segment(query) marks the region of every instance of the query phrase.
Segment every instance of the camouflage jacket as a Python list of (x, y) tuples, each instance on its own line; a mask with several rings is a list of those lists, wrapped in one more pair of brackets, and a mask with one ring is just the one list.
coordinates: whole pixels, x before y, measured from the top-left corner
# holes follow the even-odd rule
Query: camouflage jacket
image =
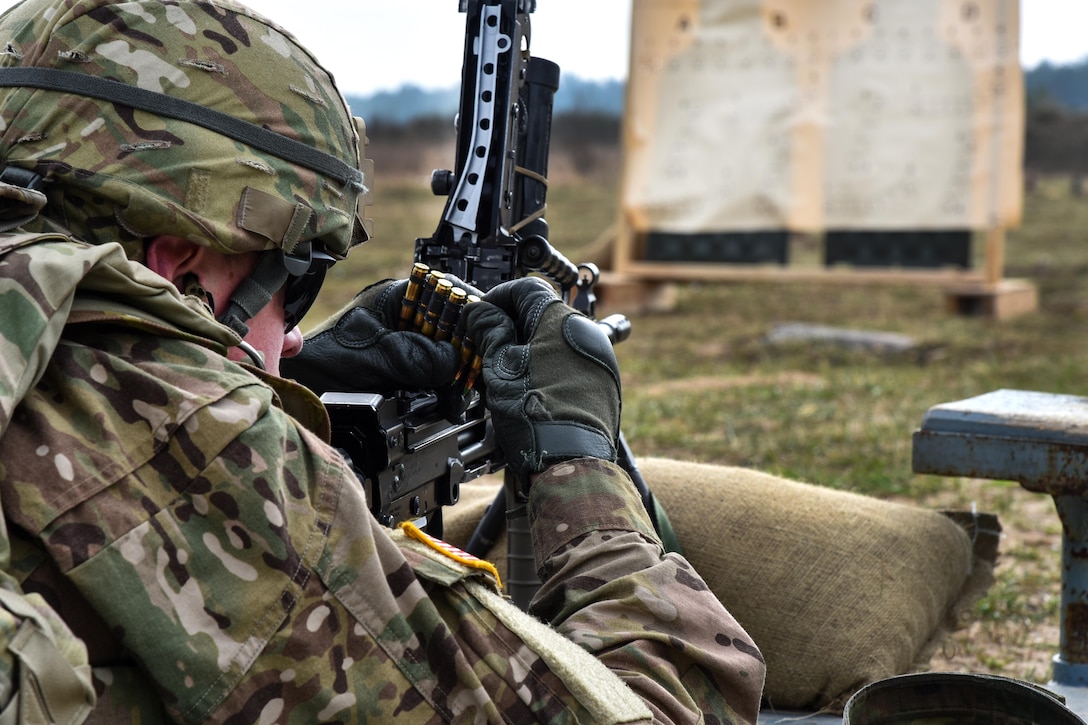
[[(532, 486), (530, 517), (538, 566), (545, 581), (534, 611), (551, 626), (537, 625), (497, 596), (489, 574), (450, 563), (379, 526), (370, 514), (361, 488), (339, 455), (326, 445), (327, 423), (318, 401), (300, 387), (228, 361), (223, 352), (235, 339), (200, 307), (112, 245), (85, 246), (66, 239), (18, 244), (0, 237), (0, 345), (0, 495), (9, 546), (2, 568), (51, 604), (87, 648), (99, 700), (93, 720), (267, 723), (353, 722), (396, 719), (406, 722), (755, 722), (764, 668), (758, 650), (683, 558), (664, 554), (625, 475), (609, 463), (586, 460), (555, 466)], [(576, 656), (590, 652), (612, 672), (594, 672)]]

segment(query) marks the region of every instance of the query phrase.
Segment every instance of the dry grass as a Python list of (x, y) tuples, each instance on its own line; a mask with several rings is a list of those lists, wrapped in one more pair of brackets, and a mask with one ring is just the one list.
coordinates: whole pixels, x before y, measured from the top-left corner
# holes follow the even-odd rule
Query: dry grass
[(983, 672), (1043, 683), (1049, 679), (1051, 662), (1059, 641), (1061, 528), (1050, 497), (1030, 493), (1015, 483), (959, 479), (949, 482), (949, 490), (921, 498), (917, 503), (936, 508), (977, 506), (979, 510), (994, 512), (1000, 516), (1003, 532), (995, 583), (960, 630), (952, 634), (930, 661), (933, 670)]

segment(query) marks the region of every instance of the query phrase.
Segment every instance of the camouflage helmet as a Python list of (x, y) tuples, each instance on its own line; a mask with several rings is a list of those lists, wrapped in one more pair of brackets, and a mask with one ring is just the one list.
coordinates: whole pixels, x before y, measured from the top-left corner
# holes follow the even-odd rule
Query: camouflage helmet
[[(133, 258), (140, 259), (144, 239), (167, 233), (225, 253), (276, 250), (268, 297), (292, 274), (297, 281), (320, 272), (368, 236), (359, 214), (367, 197), (371, 168), (362, 158), (366, 130), (351, 115), (331, 76), (287, 31), (232, 0), (26, 0), (0, 16), (0, 219), (14, 219), (30, 229), (53, 222), (91, 243), (121, 242)], [(26, 189), (43, 191), (48, 201), (40, 213), (50, 221), (26, 221)], [(242, 302), (245, 308), (264, 304), (257, 299)]]

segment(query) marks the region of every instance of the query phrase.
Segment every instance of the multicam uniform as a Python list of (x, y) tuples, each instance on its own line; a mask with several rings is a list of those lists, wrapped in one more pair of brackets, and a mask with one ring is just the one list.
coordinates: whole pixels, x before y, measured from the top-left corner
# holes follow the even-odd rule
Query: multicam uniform
[[(184, 722), (353, 722), (396, 718), (408, 722), (755, 722), (764, 666), (753, 643), (681, 557), (663, 554), (630, 483), (612, 464), (586, 459), (555, 466), (541, 474), (532, 488), (530, 511), (536, 558), (545, 580), (536, 612), (564, 636), (534, 627), (497, 600), (489, 574), (442, 561), (377, 525), (349, 468), (324, 442), (328, 424), (316, 398), (297, 386), (230, 362), (223, 353), (234, 334), (144, 266), (127, 261), (120, 247), (7, 235), (0, 238), (0, 297), (6, 311), (0, 329), (0, 497), (12, 553), (1, 566), (50, 603), (87, 646), (99, 700), (92, 719), (151, 721), (163, 713)], [(572, 641), (620, 676), (594, 670), (567, 649)]]
[[(496, 596), (488, 574), (459, 566), (376, 526), (353, 474), (324, 442), (329, 424), (318, 401), (303, 389), (227, 360), (245, 319), (221, 325), (196, 301), (124, 255), (138, 259), (146, 240), (167, 234), (229, 254), (258, 252), (274, 263), (264, 291), (298, 288), (300, 306), (317, 287), (306, 283), (316, 259), (340, 259), (365, 236), (357, 213), (371, 183), (359, 131), (330, 77), (286, 32), (231, 1), (32, 0), (0, 16), (0, 163), (4, 179), (27, 187), (20, 204), (8, 204), (16, 187), (0, 188), (0, 225), (41, 214), (26, 230), (50, 233), (56, 223), (79, 232), (89, 246), (59, 236), (0, 235), (0, 509), (0, 708), (29, 669), (41, 674), (45, 705), (71, 704), (59, 721), (76, 722), (93, 665), (97, 721), (174, 719), (250, 723), (384, 720), (514, 722), (754, 721), (764, 672), (757, 649), (682, 559), (663, 556), (628, 482), (608, 463), (584, 460), (551, 468), (535, 483), (530, 503), (538, 564), (546, 575), (538, 612), (566, 637), (531, 622)], [(246, 308), (259, 295), (222, 304)]]

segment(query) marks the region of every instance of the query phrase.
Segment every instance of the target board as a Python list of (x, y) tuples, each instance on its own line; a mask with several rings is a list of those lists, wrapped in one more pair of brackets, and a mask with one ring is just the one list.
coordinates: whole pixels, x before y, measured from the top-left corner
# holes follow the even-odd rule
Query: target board
[[(902, 233), (933, 233), (939, 247), (957, 233), (1008, 227), (1020, 221), (1022, 197), (1023, 81), (1019, 61), (1019, 0), (634, 0), (621, 193), (622, 224), (631, 235), (671, 240), (691, 262), (729, 254), (728, 246), (750, 261), (784, 261), (783, 245), (791, 232), (814, 233), (841, 240), (871, 233), (888, 240)], [(627, 243), (627, 255), (645, 256), (646, 250)], [(899, 264), (904, 260), (878, 258), (876, 263)], [(948, 263), (939, 256), (922, 264)]]

